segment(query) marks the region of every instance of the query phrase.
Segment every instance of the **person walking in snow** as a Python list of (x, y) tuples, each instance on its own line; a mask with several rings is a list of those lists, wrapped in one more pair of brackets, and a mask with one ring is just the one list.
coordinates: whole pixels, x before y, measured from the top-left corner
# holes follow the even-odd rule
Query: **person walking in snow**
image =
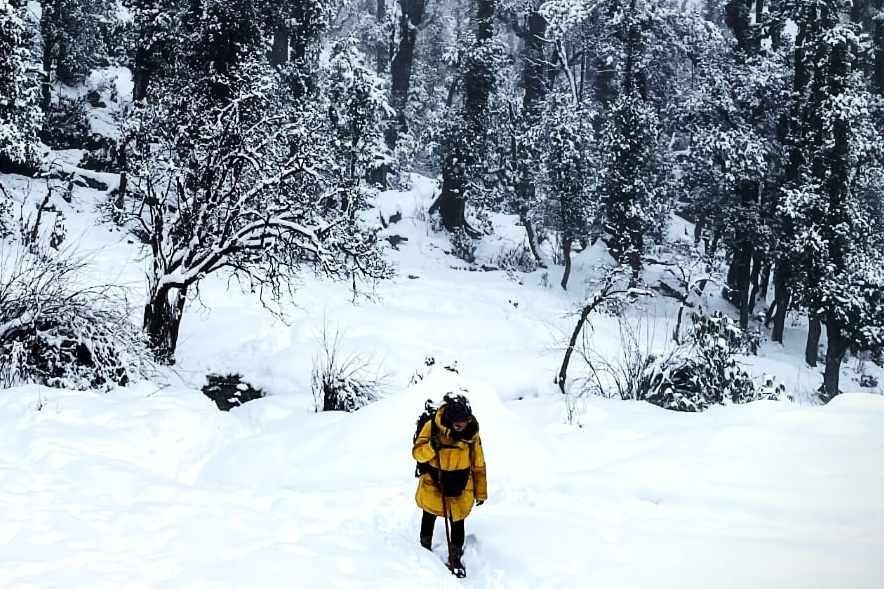
[(433, 533), (436, 517), (446, 517), (446, 532), (450, 521), (449, 554), (449, 567), (456, 576), (465, 576), (465, 570), (461, 562), (465, 537), (464, 521), (475, 505), (481, 505), (487, 498), (486, 466), (479, 431), (479, 423), (473, 415), (468, 400), (462, 395), (446, 394), (442, 404), (418, 432), (414, 442), (412, 454), (418, 465), (420, 475), (415, 498), (417, 504), (423, 511), (420, 533), (420, 544), (427, 549), (431, 549)]

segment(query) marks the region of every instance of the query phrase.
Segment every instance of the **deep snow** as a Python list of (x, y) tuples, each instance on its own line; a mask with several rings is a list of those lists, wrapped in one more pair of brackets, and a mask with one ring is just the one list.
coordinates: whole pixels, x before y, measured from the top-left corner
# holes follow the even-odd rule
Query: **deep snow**
[[(283, 323), (221, 277), (209, 278), (185, 315), (177, 366), (152, 381), (106, 394), (21, 387), (0, 393), (0, 587), (479, 587), (878, 588), (884, 586), (884, 396), (848, 393), (821, 407), (806, 401), (820, 376), (800, 366), (801, 329), (790, 330), (786, 348), (766, 344), (761, 357), (746, 360), (756, 374), (772, 373), (789, 387), (799, 401), (713, 408), (704, 414), (678, 414), (640, 403), (591, 398), (580, 401), (574, 423), (568, 424), (566, 406), (552, 383), (573, 311), (591, 287), (586, 281), (605, 254), (595, 247), (577, 256), (570, 292), (558, 290), (558, 269), (531, 273), (475, 272), (445, 252), (447, 240), (429, 229), (422, 214), (431, 197), (432, 183), (415, 176), (415, 191), (380, 195), (379, 215), (401, 211), (404, 219), (382, 233), (409, 237), (392, 256), (399, 274), (355, 301), (347, 286), (306, 277)], [(410, 448), (415, 419), (425, 399), (465, 387), (481, 424), (488, 467), (490, 500), (468, 519), (467, 580), (454, 580), (444, 568), (443, 525), (437, 524), (435, 555), (419, 548)], [(315, 414), (308, 377), (323, 326), (342, 332), (345, 351), (369, 355), (388, 383), (384, 399), (353, 414)], [(93, 262), (83, 279), (115, 282), (129, 288), (135, 321), (143, 294), (142, 260), (125, 234), (94, 225), (100, 192), (77, 186), (72, 203), (56, 202), (67, 216), (71, 247)], [(224, 414), (197, 391), (207, 371), (238, 371), (271, 395)], [(645, 304), (652, 340), (663, 341), (671, 329), (672, 302), (654, 300)], [(511, 219), (497, 218), (498, 232), (479, 248), (483, 260), (523, 238)], [(617, 354), (616, 321), (596, 317), (591, 345), (602, 354)], [(407, 384), (427, 355), (439, 362), (418, 385)], [(26, 194), (22, 179), (3, 177), (4, 185)], [(440, 368), (457, 360), (459, 376)], [(76, 165), (77, 153), (66, 153), (64, 166)], [(29, 199), (39, 199), (41, 187), (33, 185)], [(842, 382), (851, 387), (851, 372), (846, 366)], [(703, 304), (717, 306), (715, 292)]]

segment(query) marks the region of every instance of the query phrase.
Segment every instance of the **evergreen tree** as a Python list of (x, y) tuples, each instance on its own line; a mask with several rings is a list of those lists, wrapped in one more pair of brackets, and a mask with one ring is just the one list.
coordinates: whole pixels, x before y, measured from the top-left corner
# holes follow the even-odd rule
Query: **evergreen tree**
[(37, 132), (42, 117), (38, 104), (38, 91), (33, 73), (29, 69), (31, 43), (26, 34), (26, 28), (20, 10), (3, 1), (0, 5), (0, 171), (19, 171), (32, 172), (38, 163)]
[[(797, 172), (798, 177), (788, 184), (778, 210), (790, 230), (782, 245), (792, 273), (790, 287), (797, 304), (803, 305), (814, 319), (826, 325), (827, 345), (822, 395), (828, 399), (838, 394), (840, 365), (849, 348), (861, 349), (880, 345), (868, 334), (880, 331), (884, 323), (881, 296), (884, 285), (881, 278), (882, 245), (880, 203), (862, 198), (881, 187), (883, 147), (868, 107), (872, 99), (863, 80), (859, 59), (861, 44), (853, 27), (843, 24), (836, 6), (819, 4), (808, 14), (807, 30), (814, 32), (805, 39), (813, 57), (809, 64), (811, 71), (802, 106), (807, 116), (795, 130), (803, 140)], [(816, 348), (817, 332), (812, 330), (808, 348)]]
[(74, 85), (83, 81), (90, 70), (106, 58), (106, 48), (102, 40), (99, 22), (107, 17), (116, 4), (108, 0), (47, 0), (42, 3), (42, 12), (40, 24), (42, 39), (44, 81), (42, 98), (44, 111), (48, 111), (51, 95), (50, 91), (53, 76), (65, 84)]
[(473, 37), (461, 59), (464, 91), (462, 105), (458, 113), (450, 118), (443, 132), (442, 155), (442, 185), (440, 194), (433, 208), (438, 210), (444, 226), (451, 232), (462, 228), (475, 238), (479, 235), (466, 221), (465, 211), (469, 192), (478, 190), (485, 180), (488, 161), (482, 161), (489, 153), (489, 122), (491, 118), (491, 103), (498, 63), (502, 54), (501, 48), (495, 41), (496, 0), (473, 0), (471, 18)]
[[(545, 193), (545, 205), (544, 226), (558, 232), (565, 268), (561, 283), (562, 288), (566, 290), (571, 270), (571, 251), (575, 241), (587, 242), (601, 209), (598, 170), (601, 166), (595, 157), (599, 152), (595, 142), (593, 123), (597, 113), (571, 108), (557, 108), (554, 101), (544, 120), (542, 167), (542, 176)], [(571, 102), (567, 95), (563, 101)]]

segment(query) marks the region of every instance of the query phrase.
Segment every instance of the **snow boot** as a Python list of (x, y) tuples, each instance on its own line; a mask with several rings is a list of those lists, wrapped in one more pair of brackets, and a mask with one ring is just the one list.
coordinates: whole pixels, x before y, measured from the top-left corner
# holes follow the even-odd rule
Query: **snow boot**
[(420, 542), (421, 546), (428, 550), (432, 550), (432, 535), (420, 535)]
[(466, 577), (466, 570), (459, 555), (463, 551), (453, 547), (453, 551), (449, 557), (448, 568), (455, 577), (462, 578)]

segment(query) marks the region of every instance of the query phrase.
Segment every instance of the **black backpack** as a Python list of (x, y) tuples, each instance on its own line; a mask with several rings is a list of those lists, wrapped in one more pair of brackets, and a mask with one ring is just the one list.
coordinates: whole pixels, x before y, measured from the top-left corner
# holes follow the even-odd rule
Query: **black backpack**
[[(432, 423), (431, 435), (436, 435), (437, 431), (437, 427), (434, 420), (438, 407), (430, 398), (425, 403), (424, 410), (417, 419), (415, 432), (413, 438), (413, 443), (415, 443), (424, 426), (428, 421)], [(431, 468), (428, 463), (424, 463), (416, 462), (415, 477), (419, 477), (423, 474), (430, 471)]]

